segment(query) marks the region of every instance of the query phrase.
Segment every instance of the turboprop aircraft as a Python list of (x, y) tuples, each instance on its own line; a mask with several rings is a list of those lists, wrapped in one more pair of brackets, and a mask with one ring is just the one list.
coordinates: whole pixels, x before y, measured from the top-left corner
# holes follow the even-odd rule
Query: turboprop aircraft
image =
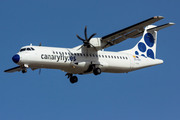
[[(10, 73), (18, 71), (22, 71), (22, 73), (26, 73), (28, 68), (30, 68), (33, 70), (44, 68), (53, 69), (59, 69), (65, 72), (68, 77), (71, 83), (76, 83), (79, 79), (73, 74), (80, 74), (80, 75), (93, 73), (94, 75), (98, 75), (102, 72), (115, 73), (127, 73), (136, 70), (156, 65), (163, 63), (163, 60), (157, 59), (156, 56), (157, 34), (157, 31), (175, 24), (173, 23), (169, 23), (158, 26), (152, 25), (151, 24), (156, 22), (164, 18), (163, 16), (156, 16), (123, 29), (102, 37), (103, 38), (93, 38), (97, 33), (92, 34), (88, 39), (87, 34), (87, 26), (84, 31), (85, 39), (82, 38), (77, 35), (77, 36), (83, 43), (82, 45), (72, 48), (43, 47), (41, 44), (38, 46), (31, 45), (22, 47), (19, 52), (14, 55), (11, 59), (19, 66), (3, 71)], [(136, 38), (142, 36), (139, 42), (131, 49), (116, 52), (104, 51), (105, 48), (115, 45), (129, 38)]]

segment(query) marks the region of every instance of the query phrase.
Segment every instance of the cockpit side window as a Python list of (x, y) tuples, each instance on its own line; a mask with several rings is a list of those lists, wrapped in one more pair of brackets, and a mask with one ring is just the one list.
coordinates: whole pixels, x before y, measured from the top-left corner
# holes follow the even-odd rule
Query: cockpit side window
[(35, 50), (35, 49), (31, 47), (31, 50)]
[(31, 49), (29, 48), (26, 49), (29, 51), (31, 51)]
[(24, 48), (20, 49), (20, 52), (27, 50), (25, 49), (27, 48)]
[(19, 52), (28, 51), (34, 51), (35, 49), (31, 47), (29, 48), (21, 48)]

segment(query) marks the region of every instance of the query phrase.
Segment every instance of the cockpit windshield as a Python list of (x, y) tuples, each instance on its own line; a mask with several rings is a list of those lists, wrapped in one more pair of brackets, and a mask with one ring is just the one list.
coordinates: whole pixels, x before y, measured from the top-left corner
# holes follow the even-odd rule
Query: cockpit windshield
[(32, 51), (36, 50), (32, 47), (28, 47), (26, 48), (21, 48), (19, 52), (28, 51)]

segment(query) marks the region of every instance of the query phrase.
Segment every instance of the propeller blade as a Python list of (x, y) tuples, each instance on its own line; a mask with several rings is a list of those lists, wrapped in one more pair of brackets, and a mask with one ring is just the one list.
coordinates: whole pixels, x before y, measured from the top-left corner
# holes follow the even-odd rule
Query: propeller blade
[(87, 27), (86, 25), (84, 32), (85, 36), (85, 40), (88, 40), (87, 35)]
[(96, 33), (93, 34), (89, 37), (88, 42), (89, 42), (92, 37), (96, 35)]
[(86, 41), (80, 37), (76, 34), (76, 35), (78, 38), (79, 39), (83, 41)]

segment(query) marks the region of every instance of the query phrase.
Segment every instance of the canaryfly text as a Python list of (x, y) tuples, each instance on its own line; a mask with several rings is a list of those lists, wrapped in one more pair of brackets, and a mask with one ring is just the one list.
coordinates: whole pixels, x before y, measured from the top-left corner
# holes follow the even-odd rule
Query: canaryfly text
[[(41, 54), (41, 59), (55, 60), (56, 60), (56, 62), (62, 61), (67, 62), (68, 60), (73, 61), (76, 61), (76, 57), (74, 56), (66, 56), (62, 54), (63, 55), (51, 55), (45, 54)], [(70, 59), (68, 59), (68, 58), (69, 58)]]

